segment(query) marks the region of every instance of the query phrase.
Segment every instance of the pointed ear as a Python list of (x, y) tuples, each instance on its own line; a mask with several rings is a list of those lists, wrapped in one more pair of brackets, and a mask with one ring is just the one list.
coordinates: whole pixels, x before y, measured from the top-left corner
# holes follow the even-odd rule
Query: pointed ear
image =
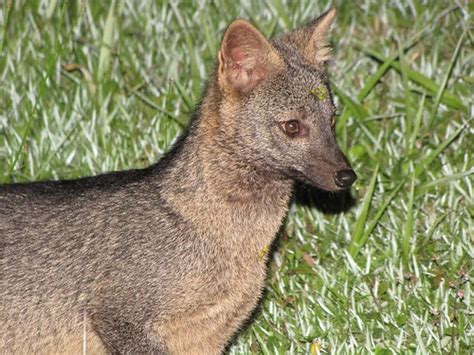
[(267, 40), (256, 28), (246, 21), (239, 19), (231, 23), (224, 35), (218, 57), (219, 61), (218, 76), (219, 83), (223, 88), (232, 90), (239, 93), (248, 93), (273, 73), (283, 67), (283, 62), (277, 52)]
[(289, 34), (290, 40), (296, 43), (308, 61), (316, 65), (326, 62), (331, 59), (331, 48), (329, 47), (327, 39), (329, 30), (336, 14), (336, 10), (332, 8), (319, 17), (303, 27)]

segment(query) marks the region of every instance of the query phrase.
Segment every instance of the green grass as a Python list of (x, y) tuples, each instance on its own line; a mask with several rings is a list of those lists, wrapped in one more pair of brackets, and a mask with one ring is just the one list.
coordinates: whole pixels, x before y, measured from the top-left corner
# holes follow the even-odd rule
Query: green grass
[[(358, 204), (344, 214), (326, 215), (311, 207), (293, 204), (283, 233), (282, 240), (270, 266), (266, 296), (257, 319), (237, 340), (230, 353), (318, 353), (319, 349), (328, 353), (471, 353), (474, 335), (472, 297), (474, 141), (473, 137), (474, 87), (474, 38), (473, 23), (474, 5), (468, 1), (431, 1), (411, 0), (404, 2), (366, 0), (354, 2), (336, 2), (338, 13), (332, 35), (335, 58), (329, 69), (339, 113), (337, 132), (340, 144), (347, 153), (359, 177), (353, 192)], [(214, 62), (222, 32), (232, 19), (239, 16), (252, 20), (267, 35), (282, 33), (316, 16), (329, 6), (327, 2), (270, 0), (237, 4), (227, 0), (215, 0), (209, 3), (182, 1), (143, 2), (128, 0), (105, 2), (15, 0), (2, 2), (0, 9), (0, 182), (69, 178), (149, 165), (159, 158), (185, 126)]]

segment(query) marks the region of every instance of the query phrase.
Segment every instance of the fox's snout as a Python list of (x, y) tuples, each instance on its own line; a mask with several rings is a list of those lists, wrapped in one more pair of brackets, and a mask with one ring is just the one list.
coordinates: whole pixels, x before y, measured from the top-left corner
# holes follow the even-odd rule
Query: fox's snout
[(304, 182), (328, 191), (338, 191), (350, 188), (356, 180), (357, 176), (347, 159), (338, 146), (334, 139), (331, 145), (324, 148), (316, 150), (316, 153), (307, 159), (305, 164), (299, 168), (295, 169), (296, 171), (295, 177)]
[(357, 176), (353, 170), (351, 169), (343, 169), (345, 170), (340, 170), (335, 173), (334, 177), (334, 181), (337, 186), (344, 189), (350, 188), (357, 178)]

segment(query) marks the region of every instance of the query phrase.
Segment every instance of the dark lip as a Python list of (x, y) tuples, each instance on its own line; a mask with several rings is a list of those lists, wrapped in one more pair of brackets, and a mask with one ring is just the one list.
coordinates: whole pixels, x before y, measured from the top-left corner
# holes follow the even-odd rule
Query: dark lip
[(335, 184), (335, 187), (330, 187), (320, 184), (308, 179), (305, 179), (301, 181), (317, 188), (327, 191), (332, 192), (337, 192), (346, 190), (346, 189), (338, 187)]
[(301, 182), (315, 187), (321, 189), (325, 191), (334, 192), (338, 192), (342, 191), (347, 190), (350, 188), (341, 188), (336, 185), (330, 187), (328, 186), (315, 181), (300, 171), (296, 170), (293, 170), (294, 178), (295, 178)]

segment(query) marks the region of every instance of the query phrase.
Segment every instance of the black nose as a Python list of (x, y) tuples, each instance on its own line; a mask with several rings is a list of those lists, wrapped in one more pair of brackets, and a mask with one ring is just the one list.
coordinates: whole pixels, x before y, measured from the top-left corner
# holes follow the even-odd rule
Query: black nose
[(334, 178), (335, 183), (338, 187), (345, 188), (349, 188), (354, 182), (357, 178), (357, 177), (354, 171), (349, 169), (345, 169), (347, 170), (341, 170), (336, 172)]

